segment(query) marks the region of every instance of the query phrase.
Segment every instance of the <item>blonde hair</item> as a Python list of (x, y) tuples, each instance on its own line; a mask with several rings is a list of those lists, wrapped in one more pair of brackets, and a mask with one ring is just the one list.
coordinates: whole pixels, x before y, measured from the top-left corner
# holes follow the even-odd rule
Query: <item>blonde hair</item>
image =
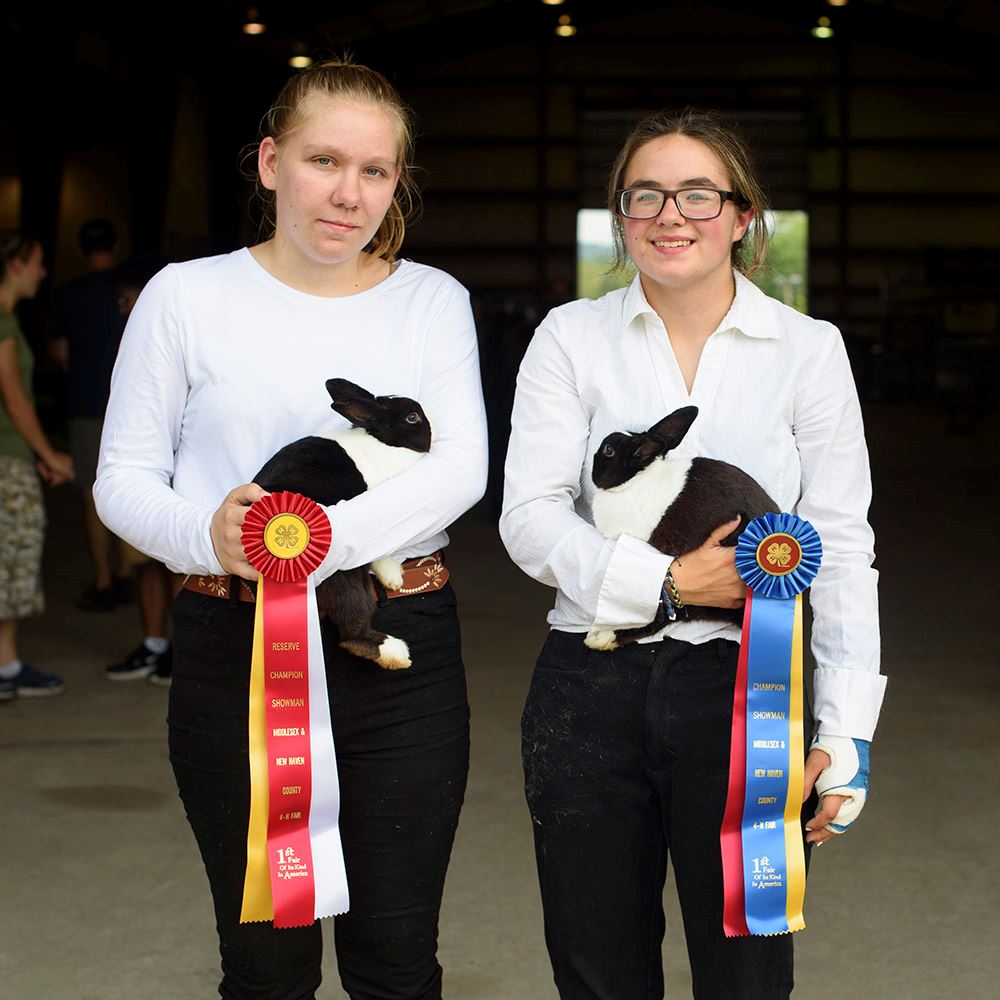
[[(414, 143), (412, 115), (396, 90), (381, 73), (346, 59), (329, 59), (314, 64), (299, 72), (285, 83), (261, 124), (261, 140), (270, 135), (277, 146), (306, 119), (309, 112), (309, 100), (315, 95), (341, 98), (370, 104), (387, 112), (395, 120), (397, 140), (397, 163), (400, 173), (391, 204), (377, 231), (365, 250), (392, 263), (403, 242), (406, 224), (414, 218), (419, 207), (419, 193), (414, 179), (413, 152)], [(275, 226), (274, 192), (265, 188), (255, 173), (255, 193), (263, 207), (263, 225), (273, 233)]]
[[(734, 194), (734, 202), (740, 210), (753, 209), (754, 215), (746, 234), (733, 244), (731, 257), (733, 267), (750, 277), (765, 261), (769, 241), (765, 216), (767, 203), (749, 147), (736, 124), (714, 111), (686, 108), (679, 112), (659, 112), (640, 121), (626, 139), (612, 167), (608, 191), (608, 208), (611, 216), (614, 247), (614, 268), (622, 268), (628, 265), (629, 259), (625, 245), (622, 218), (619, 212), (616, 194), (622, 188), (624, 177), (631, 160), (640, 148), (650, 141), (672, 135), (682, 135), (701, 141), (717, 155), (729, 173)], [(748, 234), (751, 238), (753, 253), (749, 255), (745, 244)]]

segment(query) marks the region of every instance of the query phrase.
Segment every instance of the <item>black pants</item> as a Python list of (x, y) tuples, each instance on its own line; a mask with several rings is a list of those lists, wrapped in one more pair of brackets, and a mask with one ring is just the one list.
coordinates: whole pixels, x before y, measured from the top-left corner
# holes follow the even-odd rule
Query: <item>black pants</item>
[[(436, 957), (439, 907), (468, 772), (468, 708), (454, 593), (450, 586), (432, 593), (382, 602), (375, 627), (408, 641), (413, 664), (408, 670), (390, 671), (338, 649), (335, 633), (324, 625), (323, 638), (342, 801), (340, 822), (351, 901), (350, 913), (334, 919), (334, 935), (342, 984), (352, 1000), (434, 1000), (441, 997), (441, 969)], [(170, 755), (181, 798), (200, 849), (214, 898), (223, 974), (220, 995), (233, 1000), (310, 1000), (321, 981), (322, 926), (277, 930), (267, 923), (239, 924), (245, 867), (249, 798), (247, 707), (254, 606), (183, 591), (174, 605), (174, 673), (169, 707)]]
[[(666, 925), (661, 902), (669, 854), (673, 865), (697, 1000), (786, 1000), (792, 989), (792, 936), (725, 938), (723, 930), (723, 892), (719, 836), (727, 792), (733, 694), (739, 645), (719, 639), (699, 646), (668, 639), (609, 652), (586, 649), (582, 635), (551, 631), (537, 663), (522, 721), (526, 795), (532, 816), (547, 946), (562, 1000), (661, 1000), (664, 987), (660, 949)], [(804, 816), (813, 814), (814, 800), (804, 810)]]

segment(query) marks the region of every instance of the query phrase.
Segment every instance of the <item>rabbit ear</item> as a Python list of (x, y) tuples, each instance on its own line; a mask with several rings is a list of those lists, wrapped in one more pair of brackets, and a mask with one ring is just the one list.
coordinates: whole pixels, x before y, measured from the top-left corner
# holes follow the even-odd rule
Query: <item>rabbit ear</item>
[(373, 398), (372, 400), (356, 399), (336, 401), (331, 404), (332, 409), (343, 416), (355, 427), (370, 428), (378, 426), (384, 422), (384, 408)]
[(375, 400), (373, 394), (360, 386), (345, 379), (337, 378), (331, 378), (326, 381), (325, 385), (329, 394), (335, 403), (354, 399)]
[(666, 453), (669, 449), (662, 437), (647, 431), (645, 435), (640, 435), (642, 439), (633, 452), (633, 457), (640, 459), (651, 459), (661, 454)]
[(658, 441), (661, 446), (660, 451), (666, 453), (677, 447), (683, 439), (693, 423), (699, 412), (697, 406), (686, 406), (678, 409), (662, 419), (647, 430), (646, 435)]
[(364, 427), (371, 425), (383, 416), (383, 407), (371, 392), (347, 380), (341, 379), (331, 379), (326, 382), (326, 387), (332, 398), (331, 408), (342, 415), (353, 425)]

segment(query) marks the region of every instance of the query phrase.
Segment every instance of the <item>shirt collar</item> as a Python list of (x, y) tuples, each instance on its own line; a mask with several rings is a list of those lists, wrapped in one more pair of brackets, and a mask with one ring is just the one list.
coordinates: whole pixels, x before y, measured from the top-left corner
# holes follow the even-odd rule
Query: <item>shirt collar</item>
[[(768, 298), (755, 284), (738, 271), (734, 271), (736, 294), (729, 310), (723, 318), (715, 332), (732, 330), (757, 339), (780, 339), (781, 335), (778, 320), (770, 306)], [(641, 284), (638, 272), (627, 290), (623, 305), (624, 328), (628, 329), (642, 317), (657, 315), (646, 299)]]

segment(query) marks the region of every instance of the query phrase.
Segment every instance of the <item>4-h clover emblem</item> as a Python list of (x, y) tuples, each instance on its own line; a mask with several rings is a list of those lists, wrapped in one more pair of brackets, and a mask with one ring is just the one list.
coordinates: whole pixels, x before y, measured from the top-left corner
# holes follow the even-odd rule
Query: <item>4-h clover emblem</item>
[(282, 524), (277, 527), (274, 534), (274, 540), (276, 545), (283, 548), (294, 548), (297, 544), (299, 536), (299, 531), (298, 526)]
[(770, 565), (783, 568), (787, 567), (791, 560), (792, 552), (790, 544), (784, 543), (773, 543), (767, 548), (766, 558)]
[(783, 576), (795, 571), (802, 560), (802, 550), (798, 541), (790, 534), (781, 532), (767, 534), (760, 542), (757, 547), (757, 562), (761, 569), (773, 576)]
[(268, 521), (264, 530), (264, 543), (269, 553), (280, 559), (292, 559), (304, 551), (309, 543), (309, 528), (303, 519), (295, 514), (284, 512), (273, 517)]

